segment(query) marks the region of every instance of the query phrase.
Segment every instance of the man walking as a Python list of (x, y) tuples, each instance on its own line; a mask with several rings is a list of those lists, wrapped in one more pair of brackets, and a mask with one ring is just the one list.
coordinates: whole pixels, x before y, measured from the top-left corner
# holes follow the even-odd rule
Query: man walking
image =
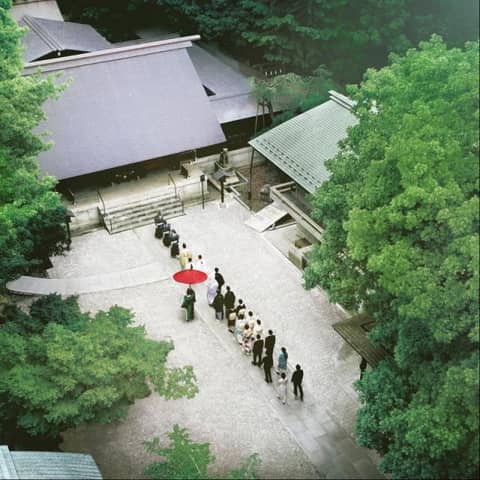
[(228, 310), (232, 310), (234, 309), (235, 299), (235, 295), (231, 290), (229, 286), (226, 286), (226, 292), (224, 297), (225, 309)]
[(264, 371), (265, 375), (265, 382), (270, 383), (272, 383), (271, 369), (273, 366), (273, 358), (271, 355), (267, 355), (261, 360), (261, 364), (263, 364)]
[(292, 376), (291, 380), (294, 386), (294, 395), (296, 400), (298, 397), (298, 391), (300, 394), (300, 399), (303, 403), (303, 390), (302, 385), (303, 377), (304, 373), (299, 364), (296, 364), (296, 369)]
[(212, 305), (214, 307), (215, 311), (215, 316), (217, 320), (223, 320), (224, 316), (224, 298), (222, 294), (221, 293), (220, 289), (218, 289)]
[(269, 356), (273, 356), (273, 352), (275, 344), (276, 338), (272, 330), (268, 330), (268, 335), (265, 339), (265, 347), (266, 355)]
[(264, 341), (262, 340), (260, 335), (256, 335), (256, 339), (253, 345), (253, 359), (252, 364), (255, 365), (261, 366), (262, 355), (264, 343)]
[(215, 267), (214, 271), (215, 273), (214, 277), (217, 282), (219, 290), (220, 290), (221, 293), (222, 288), (225, 283), (224, 277), (223, 276), (219, 271), (218, 267)]

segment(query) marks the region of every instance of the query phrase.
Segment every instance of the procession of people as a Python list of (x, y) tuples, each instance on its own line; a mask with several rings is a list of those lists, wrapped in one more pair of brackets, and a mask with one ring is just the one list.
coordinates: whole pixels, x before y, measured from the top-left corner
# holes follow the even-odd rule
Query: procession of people
[[(155, 237), (162, 240), (163, 245), (170, 248), (171, 258), (178, 258), (180, 270), (194, 270), (206, 274), (206, 297), (208, 305), (213, 308), (216, 320), (222, 321), (226, 318), (228, 331), (233, 334), (236, 341), (245, 355), (252, 356), (251, 364), (263, 369), (266, 383), (273, 383), (271, 370), (274, 369), (277, 376), (277, 397), (286, 405), (288, 397), (288, 353), (286, 347), (281, 347), (277, 359), (276, 366), (273, 358), (276, 339), (273, 330), (268, 329), (268, 335), (264, 336), (264, 326), (261, 319), (252, 310), (248, 310), (242, 298), (235, 304), (237, 298), (230, 286), (226, 284), (224, 277), (219, 268), (215, 267), (212, 272), (208, 273), (204, 257), (199, 253), (194, 262), (193, 253), (185, 242), (179, 249), (179, 235), (167, 222), (160, 212), (155, 218)], [(189, 284), (180, 306), (185, 310), (185, 318), (187, 322), (194, 320), (195, 312), (196, 295), (194, 290)], [(302, 386), (304, 373), (299, 364), (297, 364), (291, 378), (295, 399), (305, 400)], [(221, 293), (225, 284), (225, 294)]]

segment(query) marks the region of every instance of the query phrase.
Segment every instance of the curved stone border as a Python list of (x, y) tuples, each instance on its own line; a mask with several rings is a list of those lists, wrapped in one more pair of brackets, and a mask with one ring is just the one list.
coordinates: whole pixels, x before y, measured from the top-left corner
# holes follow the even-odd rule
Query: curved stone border
[(40, 278), (27, 276), (23, 276), (13, 281), (7, 283), (6, 288), (12, 293), (23, 295), (47, 295), (53, 293), (57, 293), (63, 295), (70, 295), (90, 293), (132, 287), (152, 283), (159, 281), (169, 279), (162, 272), (162, 264), (157, 262), (123, 271), (85, 277), (60, 279)]

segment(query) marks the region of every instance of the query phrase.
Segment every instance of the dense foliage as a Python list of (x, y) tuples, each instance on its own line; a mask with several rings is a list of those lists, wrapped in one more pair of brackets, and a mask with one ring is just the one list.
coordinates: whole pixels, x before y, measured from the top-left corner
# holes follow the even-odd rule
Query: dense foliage
[(296, 115), (316, 106), (328, 100), (329, 96), (328, 91), (332, 89), (338, 89), (338, 87), (332, 79), (330, 72), (319, 66), (312, 76), (302, 76), (292, 73), (278, 75), (267, 79), (252, 79), (253, 90), (260, 108), (263, 104), (262, 114), (264, 110), (268, 113), (273, 114), (273, 111), (281, 110), (281, 113), (276, 115), (269, 126), (273, 127), (291, 118)]
[(326, 65), (341, 83), (357, 81), (368, 66), (384, 66), (389, 52), (400, 52), (435, 33), (442, 34), (450, 45), (460, 45), (467, 40), (476, 40), (478, 33), (478, 0), (362, 0), (115, 0), (60, 0), (60, 6), (74, 19), (93, 24), (111, 38), (117, 40), (133, 34), (135, 26), (152, 21), (158, 26), (185, 34), (200, 33), (204, 39), (216, 41), (223, 47), (256, 63), (269, 63), (283, 66), (285, 70), (309, 76), (321, 65)]
[[(210, 451), (210, 447), (208, 443), (196, 443), (191, 440), (187, 430), (174, 424), (173, 432), (167, 433), (172, 445), (163, 449), (160, 444), (160, 440), (157, 436), (151, 441), (146, 442), (148, 452), (153, 453), (162, 457), (163, 461), (150, 464), (145, 470), (146, 475), (153, 480), (196, 480), (211, 479), (216, 478), (208, 475), (208, 466), (215, 460)], [(239, 469), (231, 471), (228, 477), (221, 477), (239, 480), (255, 480), (256, 476), (255, 471), (260, 462), (257, 454), (253, 454), (245, 461)]]
[(23, 32), (9, 16), (10, 0), (0, 0), (0, 288), (8, 280), (40, 264), (50, 255), (61, 251), (66, 240), (65, 223), (66, 210), (61, 204), (59, 196), (51, 190), (55, 183), (53, 178), (40, 176), (36, 156), (48, 147), (39, 136), (32, 131), (44, 117), (42, 106), (47, 99), (56, 95), (59, 91), (52, 78), (33, 75), (26, 77), (21, 76), (23, 66), (19, 41)]
[(168, 354), (173, 348), (172, 342), (159, 342), (147, 339), (144, 326), (133, 326), (133, 314), (125, 308), (114, 306), (107, 311), (99, 311), (95, 316), (81, 312), (75, 296), (63, 300), (59, 295), (50, 295), (33, 302), (29, 315), (13, 305), (4, 307), (0, 322), (0, 441), (12, 444), (16, 439), (1, 438), (9, 433), (24, 432), (32, 436), (54, 437), (64, 430), (87, 422), (108, 423), (125, 417), (129, 404), (150, 394), (150, 381), (157, 392), (169, 399), (194, 396), (197, 391), (192, 367), (168, 368), (166, 364)]
[(448, 49), (438, 36), (401, 56), (393, 56), (391, 65), (378, 71), (369, 69), (362, 84), (349, 92), (355, 101), (359, 124), (351, 129), (339, 155), (328, 165), (332, 173), (331, 179), (319, 188), (313, 200), (315, 218), (327, 227), (323, 242), (316, 250), (305, 275), (309, 286), (319, 284), (328, 291), (331, 299), (353, 310), (363, 309), (377, 320), (377, 325), (370, 335), (393, 355), (365, 377), (358, 386), (363, 406), (358, 415), (357, 432), (360, 443), (383, 453), (382, 467), (396, 478), (472, 478), (479, 474), (479, 344), (479, 242), (478, 43), (467, 44), (464, 49)]

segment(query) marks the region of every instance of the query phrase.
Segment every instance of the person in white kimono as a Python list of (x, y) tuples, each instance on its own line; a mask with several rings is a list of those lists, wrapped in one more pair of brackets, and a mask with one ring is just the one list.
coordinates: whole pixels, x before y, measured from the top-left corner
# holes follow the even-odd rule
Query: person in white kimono
[(217, 293), (218, 288), (218, 284), (215, 279), (213, 275), (210, 275), (208, 279), (207, 286), (207, 301), (210, 306), (212, 306), (215, 297)]
[(208, 274), (207, 269), (206, 263), (201, 254), (199, 254), (197, 258), (197, 260), (194, 267), (195, 269), (203, 272), (207, 274)]
[(287, 393), (288, 379), (285, 373), (283, 371), (278, 381), (278, 390), (277, 397), (281, 400), (283, 404), (286, 404), (287, 398)]

